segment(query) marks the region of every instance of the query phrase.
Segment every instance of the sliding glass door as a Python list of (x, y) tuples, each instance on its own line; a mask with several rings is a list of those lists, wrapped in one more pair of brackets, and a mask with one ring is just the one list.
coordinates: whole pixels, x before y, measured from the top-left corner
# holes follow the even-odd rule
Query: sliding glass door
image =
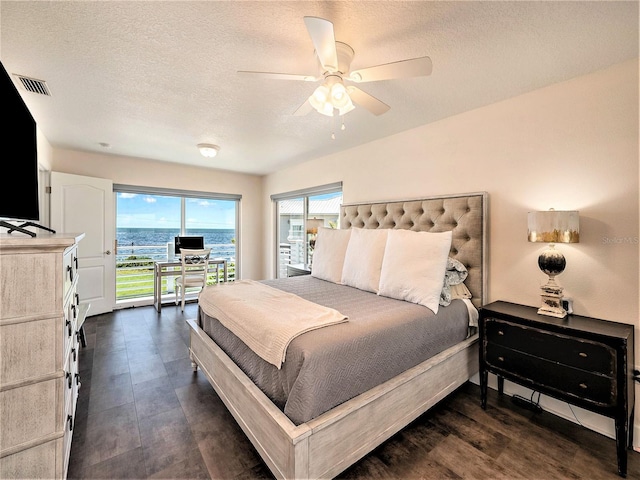
[(276, 259), (276, 278), (288, 277), (287, 265), (294, 265), (298, 268), (310, 270), (312, 262), (313, 249), (318, 229), (322, 227), (331, 228), (338, 228), (339, 224), (340, 205), (342, 204), (342, 185), (339, 183), (271, 196), (275, 204), (276, 214), (276, 234), (277, 238), (275, 255)]
[[(116, 302), (144, 298), (153, 298), (153, 264), (158, 261), (171, 261), (176, 258), (174, 241), (176, 236), (203, 236), (205, 248), (212, 248), (212, 257), (227, 260), (229, 280), (235, 279), (238, 259), (237, 248), (239, 244), (238, 213), (239, 196), (219, 195), (193, 192), (147, 189), (117, 185), (113, 187), (116, 195)], [(161, 294), (171, 294), (173, 290), (173, 277), (163, 277)]]

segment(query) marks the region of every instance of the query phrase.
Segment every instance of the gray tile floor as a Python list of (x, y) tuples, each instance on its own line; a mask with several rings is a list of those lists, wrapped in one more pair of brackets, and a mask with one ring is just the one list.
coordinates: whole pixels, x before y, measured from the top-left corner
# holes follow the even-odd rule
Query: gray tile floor
[[(73, 478), (245, 478), (248, 473), (253, 477), (273, 478), (200, 371), (194, 374), (188, 355), (188, 327), (185, 320), (196, 315), (196, 304), (187, 304), (184, 315), (179, 307), (165, 306), (160, 315), (151, 307), (133, 308), (88, 318), (85, 324), (86, 348), (81, 349), (80, 362), (81, 387), (78, 402), (68, 477)], [(229, 451), (242, 453), (229, 455)]]
[[(133, 308), (91, 317), (85, 323), (87, 347), (80, 350), (81, 384), (68, 474), (69, 478), (273, 479), (273, 477), (233, 418), (200, 371), (193, 373), (188, 355), (188, 327), (185, 320), (197, 316), (197, 304), (187, 304), (184, 314), (174, 305), (163, 307), (161, 316), (151, 307)], [(340, 475), (341, 479), (527, 479), (540, 480), (563, 479), (617, 479), (614, 440), (548, 413), (537, 414), (514, 405), (509, 399), (490, 389), (486, 411), (480, 408), (479, 386), (467, 383), (404, 429)], [(640, 479), (640, 453), (630, 451), (628, 479)]]

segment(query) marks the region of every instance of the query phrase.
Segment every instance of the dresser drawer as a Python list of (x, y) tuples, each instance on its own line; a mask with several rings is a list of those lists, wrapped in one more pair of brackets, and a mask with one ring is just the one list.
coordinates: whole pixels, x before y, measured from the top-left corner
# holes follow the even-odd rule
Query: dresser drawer
[(485, 347), (485, 360), (488, 366), (498, 374), (504, 374), (507, 378), (514, 376), (521, 381), (529, 382), (562, 395), (569, 395), (599, 406), (614, 406), (617, 401), (617, 392), (614, 379), (606, 376), (563, 365), (499, 345), (490, 344)]
[(616, 353), (614, 349), (606, 345), (557, 333), (542, 330), (532, 327), (514, 324), (510, 322), (488, 317), (485, 321), (485, 343), (507, 346), (512, 349), (526, 352), (531, 355), (590, 372), (596, 372), (614, 378), (616, 374)]
[(0, 478), (5, 479), (52, 479), (61, 478), (61, 473), (58, 469), (59, 464), (58, 460), (61, 456), (63, 439), (64, 438), (60, 437), (55, 439), (33, 447), (29, 449), (22, 450), (4, 457), (0, 458)]
[(59, 426), (57, 421), (62, 410), (61, 401), (61, 390), (63, 378), (58, 377), (52, 379), (26, 385), (22, 387), (5, 390), (0, 392), (0, 423), (2, 430), (0, 437), (0, 450), (18, 448), (21, 444), (52, 436), (58, 431)]
[(64, 284), (63, 293), (64, 291), (63, 298), (66, 298), (73, 284), (78, 275), (78, 266), (77, 247), (74, 247), (65, 252), (63, 259), (63, 286)]
[(79, 382), (78, 353), (79, 344), (78, 344), (76, 336), (74, 335), (71, 342), (71, 347), (69, 351), (66, 364), (64, 370), (64, 400), (66, 406), (71, 398), (72, 399), (77, 393)]
[(60, 347), (62, 340), (60, 326), (62, 320), (59, 316), (45, 319), (21, 323), (7, 324), (0, 325), (0, 350), (2, 357), (0, 364), (0, 384), (5, 385), (21, 382), (25, 379), (51, 374), (63, 368), (63, 360), (60, 354)]
[(64, 308), (64, 318), (62, 328), (63, 348), (62, 352), (66, 359), (72, 347), (73, 340), (75, 336), (76, 326), (74, 321), (74, 317), (72, 308), (72, 304), (66, 304)]

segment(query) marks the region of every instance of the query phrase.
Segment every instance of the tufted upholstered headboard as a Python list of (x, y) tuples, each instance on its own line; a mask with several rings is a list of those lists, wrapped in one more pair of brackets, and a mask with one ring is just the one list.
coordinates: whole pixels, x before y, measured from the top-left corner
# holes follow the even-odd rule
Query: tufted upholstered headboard
[(487, 202), (488, 194), (484, 192), (441, 196), (410, 200), (383, 202), (375, 202), (341, 205), (340, 228), (392, 228), (431, 232), (453, 231), (452, 246), (449, 254), (467, 267), (468, 275), (465, 284), (472, 294), (472, 301), (477, 309), (486, 303), (487, 297)]

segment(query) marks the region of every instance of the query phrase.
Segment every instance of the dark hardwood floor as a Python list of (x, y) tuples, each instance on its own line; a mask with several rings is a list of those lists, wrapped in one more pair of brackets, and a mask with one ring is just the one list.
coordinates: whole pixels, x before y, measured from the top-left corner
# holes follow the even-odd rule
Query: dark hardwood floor
[[(196, 316), (197, 305), (188, 304), (183, 315), (179, 307), (165, 306), (160, 316), (152, 307), (133, 308), (88, 318), (85, 324), (87, 347), (81, 350), (80, 361), (81, 386), (75, 423), (68, 478), (269, 479), (273, 477), (202, 374), (192, 372), (188, 352), (188, 328), (184, 319)], [(501, 398), (491, 389), (486, 412), (480, 408), (479, 386), (469, 382), (339, 476), (345, 479), (433, 479), (454, 478), (477, 479), (618, 479), (614, 440), (545, 412), (537, 414), (513, 405), (507, 396)], [(628, 479), (640, 479), (640, 452), (629, 451)]]

